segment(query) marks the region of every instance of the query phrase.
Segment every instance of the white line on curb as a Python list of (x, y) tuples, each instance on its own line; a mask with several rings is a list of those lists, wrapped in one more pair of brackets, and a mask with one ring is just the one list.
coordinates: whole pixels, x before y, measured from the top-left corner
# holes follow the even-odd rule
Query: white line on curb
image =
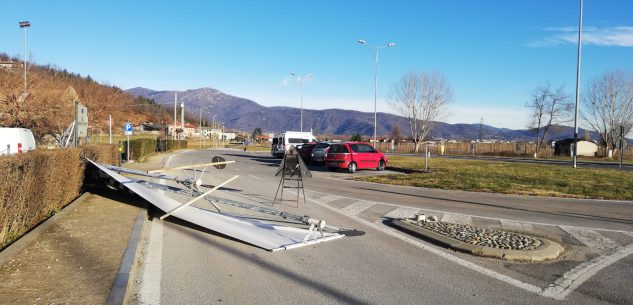
[(623, 258), (633, 253), (633, 244), (629, 244), (628, 246), (621, 248), (616, 251), (611, 251), (590, 261), (583, 263), (564, 273), (562, 277), (561, 277), (554, 282), (554, 286), (547, 288), (543, 293), (543, 295), (557, 300), (562, 300), (570, 293), (601, 270)]

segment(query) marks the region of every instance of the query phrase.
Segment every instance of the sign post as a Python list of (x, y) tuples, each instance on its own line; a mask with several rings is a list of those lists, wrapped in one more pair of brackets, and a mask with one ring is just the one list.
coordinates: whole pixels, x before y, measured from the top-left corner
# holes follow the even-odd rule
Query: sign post
[(132, 124), (130, 123), (125, 123), (125, 127), (124, 128), (127, 139), (127, 144), (126, 157), (126, 161), (129, 162), (130, 160), (130, 152), (129, 145), (130, 137), (129, 137), (132, 133)]

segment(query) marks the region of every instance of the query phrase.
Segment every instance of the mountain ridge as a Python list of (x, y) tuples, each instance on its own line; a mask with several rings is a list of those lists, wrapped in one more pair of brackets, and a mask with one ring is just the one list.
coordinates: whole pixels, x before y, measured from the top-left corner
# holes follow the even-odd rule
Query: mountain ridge
[[(125, 90), (128, 94), (152, 99), (158, 104), (169, 107), (174, 101), (174, 94), (178, 93), (178, 103), (185, 103), (185, 111), (190, 108), (189, 116), (194, 117), (201, 117), (211, 122), (215, 119), (216, 122), (224, 122), (226, 128), (249, 132), (258, 127), (265, 132), (280, 132), (288, 130), (299, 130), (300, 122), (299, 108), (284, 106), (264, 106), (252, 100), (227, 94), (213, 88), (207, 87), (182, 91), (174, 90), (156, 90), (140, 87), (136, 87)], [(365, 136), (373, 136), (373, 113), (336, 108), (318, 110), (312, 109), (303, 109), (303, 122), (304, 130), (311, 130), (316, 134), (347, 135), (359, 133)], [(437, 121), (435, 126), (430, 133), (430, 138), (438, 138), (460, 140), (479, 140), (480, 123), (463, 123), (451, 124)], [(483, 139), (488, 140), (530, 141), (535, 139), (535, 130), (500, 128), (485, 124), (481, 126)], [(390, 136), (394, 128), (399, 127), (401, 135), (406, 137), (410, 126), (404, 117), (378, 111), (377, 116), (378, 125), (376, 133), (380, 136)], [(558, 140), (573, 136), (573, 128), (568, 126), (551, 126), (548, 140)], [(592, 132), (591, 137), (596, 140), (597, 135)], [(580, 130), (581, 136), (585, 130)]]

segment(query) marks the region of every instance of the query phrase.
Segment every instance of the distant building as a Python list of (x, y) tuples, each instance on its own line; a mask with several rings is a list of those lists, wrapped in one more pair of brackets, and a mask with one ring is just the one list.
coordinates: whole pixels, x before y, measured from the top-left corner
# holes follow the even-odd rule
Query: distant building
[[(554, 154), (561, 156), (572, 156), (572, 148), (574, 143), (574, 139), (569, 138), (553, 142), (554, 144)], [(583, 140), (578, 140), (578, 151), (577, 156), (595, 156), (598, 150), (598, 145), (592, 142)]]
[(0, 61), (0, 68), (7, 70), (22, 69), (23, 67), (23, 63), (19, 62), (7, 61)]

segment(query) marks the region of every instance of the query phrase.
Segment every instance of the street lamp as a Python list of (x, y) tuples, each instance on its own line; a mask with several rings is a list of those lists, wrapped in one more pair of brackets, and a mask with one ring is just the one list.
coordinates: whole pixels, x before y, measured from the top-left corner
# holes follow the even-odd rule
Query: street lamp
[(574, 129), (574, 137), (573, 160), (573, 168), (577, 168), (578, 132), (578, 127), (579, 105), (579, 91), (580, 73), (581, 55), (582, 33), (582, 23), (583, 5), (583, 1), (581, 0), (580, 1), (579, 27), (578, 34), (577, 59), (577, 76), (576, 81), (575, 104)]
[(27, 55), (27, 28), (31, 26), (30, 22), (28, 21), (22, 21), (20, 22), (19, 23), (19, 27), (24, 29), (24, 50), (25, 54), (24, 59), (24, 92), (26, 95), (27, 89), (27, 62), (28, 64)]
[(385, 45), (380, 46), (376, 46), (369, 44), (364, 40), (358, 40), (357, 42), (363, 45), (370, 46), (368, 47), (373, 47), (375, 50), (375, 85), (374, 108), (374, 133), (373, 137), (374, 141), (374, 146), (376, 142), (377, 120), (377, 96), (378, 74), (378, 50), (382, 48), (394, 47), (397, 44), (393, 43), (389, 43)]
[(309, 73), (310, 74), (298, 76), (297, 74), (290, 72), (289, 74), (294, 77), (299, 81), (300, 85), (300, 96), (301, 104), (300, 113), (300, 130), (302, 133), (303, 125), (303, 81), (305, 80), (309, 80), (313, 78), (313, 74)]

